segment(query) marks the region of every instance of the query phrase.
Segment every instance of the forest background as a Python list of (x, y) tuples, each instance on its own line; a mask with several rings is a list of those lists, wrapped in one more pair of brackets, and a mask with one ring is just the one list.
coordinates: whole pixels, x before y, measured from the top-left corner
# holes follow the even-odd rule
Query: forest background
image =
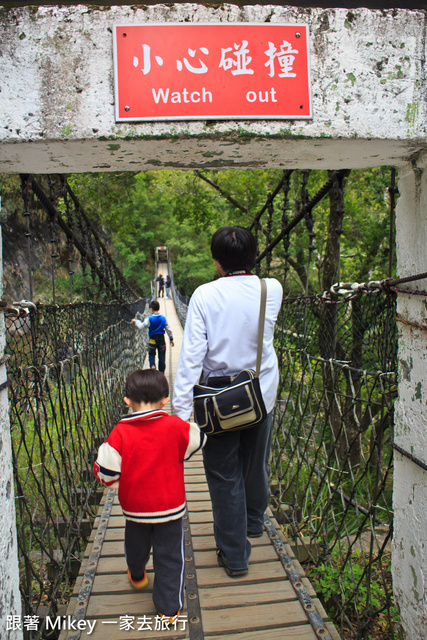
[[(283, 176), (280, 170), (163, 171), (152, 172), (75, 174), (68, 176), (68, 181), (84, 209), (95, 223), (100, 234), (126, 279), (142, 297), (149, 294), (154, 274), (155, 246), (167, 245), (171, 256), (175, 285), (185, 295), (191, 295), (195, 288), (216, 276), (210, 252), (210, 240), (213, 232), (222, 225), (249, 226)], [(291, 233), (288, 257), (282, 241), (275, 249), (270, 275), (282, 280), (287, 272), (285, 292), (289, 295), (322, 293), (326, 283), (333, 284), (338, 265), (328, 266), (331, 256), (330, 244), (340, 244), (340, 280), (349, 282), (379, 280), (394, 274), (393, 221), (390, 236), (390, 167), (381, 167), (363, 171), (353, 170), (345, 181), (344, 212), (342, 233), (338, 233), (333, 216), (333, 199), (326, 197), (313, 210), (313, 244), (309, 235), (310, 220), (303, 220)], [(29, 221), (25, 217), (19, 176), (3, 174), (0, 178), (4, 271), (4, 298), (11, 299), (28, 298), (28, 254), (30, 250), (35, 295), (34, 301), (47, 303), (51, 301), (51, 242), (55, 235), (41, 206), (33, 196)], [(309, 172), (292, 171), (287, 201), (280, 190), (273, 202), (272, 219), (265, 212), (260, 221), (259, 237), (262, 249), (268, 236), (279, 234), (284, 214), (290, 220), (298, 213), (303, 197), (311, 198), (328, 179), (328, 171), (313, 170)], [(70, 303), (67, 244), (64, 240), (57, 243), (55, 302)], [(73, 280), (73, 301), (83, 300), (83, 280), (80, 268), (75, 264)], [(48, 176), (37, 176), (49, 194)], [(28, 228), (32, 233), (28, 247)]]

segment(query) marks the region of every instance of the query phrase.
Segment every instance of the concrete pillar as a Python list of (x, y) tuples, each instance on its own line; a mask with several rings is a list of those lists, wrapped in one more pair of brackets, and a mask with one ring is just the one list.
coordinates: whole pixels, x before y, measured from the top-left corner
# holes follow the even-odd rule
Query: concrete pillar
[[(9, 640), (22, 640), (21, 602), (19, 588), (18, 550), (17, 544), (14, 485), (13, 475), (8, 403), (8, 393), (6, 388), (0, 391), (0, 531), (0, 637)], [(4, 355), (5, 337), (4, 316), (0, 313), (0, 357)], [(3, 270), (1, 228), (0, 226), (0, 292), (2, 295)], [(6, 381), (7, 377), (6, 366), (2, 363), (0, 367), (0, 385)]]
[[(396, 451), (394, 473), (394, 495), (393, 499), (395, 519), (392, 562), (394, 592), (397, 603), (400, 608), (403, 629), (407, 640), (425, 640), (427, 636), (427, 471)], [(398, 356), (399, 390), (395, 410), (395, 443), (427, 465), (427, 330), (399, 322), (399, 352)], [(399, 170), (399, 193), (396, 218), (398, 277), (402, 277), (427, 272), (427, 152), (416, 161)], [(397, 314), (398, 318), (420, 325), (426, 325), (427, 296), (399, 293)], [(401, 286), (415, 290), (427, 290), (427, 278)]]

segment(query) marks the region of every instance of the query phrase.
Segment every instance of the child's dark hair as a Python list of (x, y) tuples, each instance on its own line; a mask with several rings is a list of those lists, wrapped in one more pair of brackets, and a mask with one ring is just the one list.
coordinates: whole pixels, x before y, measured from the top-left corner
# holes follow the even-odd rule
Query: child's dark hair
[(140, 369), (131, 373), (126, 380), (125, 391), (125, 396), (135, 403), (155, 403), (169, 396), (169, 384), (164, 374), (157, 370), (153, 369)]
[(156, 300), (152, 300), (149, 304), (149, 308), (153, 310), (154, 311), (159, 311), (160, 307), (160, 305), (158, 301)]
[(225, 226), (217, 230), (212, 237), (211, 244), (211, 253), (213, 258), (219, 262), (222, 268), (226, 270), (239, 269), (252, 269), (255, 262), (257, 248), (255, 238), (249, 230), (240, 226)]

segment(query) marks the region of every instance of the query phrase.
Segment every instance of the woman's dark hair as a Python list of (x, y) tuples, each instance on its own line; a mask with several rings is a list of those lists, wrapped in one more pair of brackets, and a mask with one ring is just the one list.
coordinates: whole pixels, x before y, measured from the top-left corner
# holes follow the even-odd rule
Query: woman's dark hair
[(140, 369), (131, 373), (126, 380), (125, 389), (125, 396), (136, 403), (155, 403), (169, 396), (169, 384), (164, 374), (157, 370), (153, 369)]
[(217, 230), (214, 234), (211, 241), (211, 253), (213, 258), (218, 261), (221, 266), (224, 270), (247, 269), (249, 270), (253, 268), (255, 261), (257, 248), (255, 238), (249, 230), (240, 226), (225, 226)]

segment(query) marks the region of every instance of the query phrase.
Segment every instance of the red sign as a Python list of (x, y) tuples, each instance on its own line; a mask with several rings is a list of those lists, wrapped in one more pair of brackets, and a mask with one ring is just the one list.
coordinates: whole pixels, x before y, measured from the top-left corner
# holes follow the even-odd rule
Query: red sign
[(114, 34), (116, 121), (215, 119), (308, 119), (312, 117), (309, 75), (308, 30), (307, 25), (229, 23), (225, 24), (152, 24), (115, 26)]

